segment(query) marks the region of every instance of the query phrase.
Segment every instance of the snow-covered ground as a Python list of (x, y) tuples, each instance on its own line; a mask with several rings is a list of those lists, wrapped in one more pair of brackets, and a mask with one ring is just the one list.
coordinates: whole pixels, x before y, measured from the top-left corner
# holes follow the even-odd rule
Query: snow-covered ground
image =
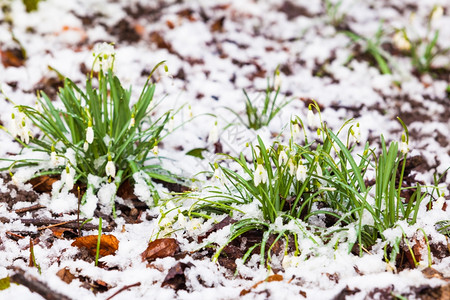
[[(34, 106), (37, 89), (43, 89), (51, 95), (56, 74), (53, 69), (83, 85), (92, 64), (92, 47), (99, 42), (113, 42), (116, 50), (115, 72), (126, 86), (132, 85), (135, 100), (152, 68), (160, 61), (165, 60), (171, 76), (161, 71), (154, 76), (157, 86), (155, 98), (160, 102), (156, 109), (158, 113), (180, 109), (173, 121), (177, 129), (167, 136), (159, 147), (160, 155), (170, 158), (165, 167), (178, 174), (198, 178), (198, 188), (208, 184), (202, 171), (211, 171), (209, 164), (216, 160), (215, 146), (209, 137), (216, 122), (222, 151), (234, 155), (247, 150), (246, 143), (255, 141), (257, 134), (267, 143), (277, 138), (294, 115), (306, 119), (308, 99), (315, 99), (322, 109), (322, 119), (335, 131), (348, 119), (353, 118), (360, 124), (362, 141), (370, 140), (376, 144), (381, 133), (388, 140), (400, 140), (402, 128), (396, 117), (400, 116), (409, 127), (411, 156), (420, 155), (424, 161), (415, 178), (433, 185), (433, 173), (443, 173), (450, 165), (450, 145), (449, 54), (438, 56), (433, 63), (436, 73), (419, 75), (414, 72), (411, 59), (402, 55), (393, 42), (396, 31), (405, 27), (409, 37), (431, 37), (439, 29), (438, 48), (450, 48), (450, 3), (446, 0), (414, 1), (344, 0), (327, 14), (325, 1), (240, 0), (154, 1), (135, 0), (127, 1), (88, 0), (67, 1), (47, 0), (40, 2), (38, 11), (26, 13), (22, 1), (0, 0), (0, 6), (11, 8), (0, 10), (0, 49), (2, 56), (0, 67), (0, 84), (4, 95), (18, 104)], [(237, 261), (238, 275), (206, 258), (201, 259), (168, 257), (156, 260), (149, 268), (140, 256), (157, 231), (158, 219), (145, 216), (158, 216), (160, 208), (149, 209), (140, 216), (141, 223), (133, 224), (119, 216), (111, 233), (121, 242), (115, 255), (102, 258), (106, 266), (101, 268), (80, 258), (78, 248), (71, 246), (73, 238), (56, 238), (50, 228), (38, 232), (37, 225), (24, 226), (19, 219), (55, 218), (54, 212), (76, 210), (76, 197), (68, 195), (67, 203), (51, 205), (48, 195), (42, 194), (34, 203), (22, 202), (18, 191), (7, 185), (6, 178), (0, 180), (0, 192), (16, 199), (11, 207), (0, 201), (0, 279), (12, 274), (11, 266), (23, 268), (55, 291), (74, 299), (106, 299), (125, 286), (141, 283), (117, 294), (113, 299), (237, 299), (242, 291), (267, 278), (272, 272), (256, 265), (257, 257), (246, 264)], [(382, 248), (360, 257), (348, 253), (347, 249), (323, 247), (307, 260), (292, 264), (281, 271), (282, 281), (263, 282), (241, 298), (246, 299), (285, 299), (289, 298), (332, 299), (338, 295), (352, 299), (374, 299), (396, 295), (416, 297), (421, 287), (447, 286), (450, 275), (450, 255), (433, 259), (433, 268), (448, 279), (427, 278), (422, 271), (424, 266), (395, 273), (386, 270)], [(255, 131), (247, 129), (228, 108), (245, 115), (244, 88), (252, 99), (260, 97), (278, 65), (281, 78), (281, 96), (293, 100), (267, 126)], [(338, 26), (372, 40), (382, 25), (381, 44), (390, 57), (391, 74), (382, 74), (364, 52), (364, 45), (356, 46), (348, 36), (337, 30)], [(161, 287), (170, 268), (180, 262), (194, 264), (184, 270), (186, 288), (177, 291), (169, 287)], [(6, 232), (33, 232), (40, 237), (34, 246), (35, 259), (42, 271), (28, 267), (30, 254), (30, 235), (16, 241)], [(0, 298), (41, 299), (22, 285), (14, 285), (0, 292)], [(0, 157), (5, 158), (21, 150), (21, 146), (2, 130), (0, 134)], [(14, 105), (1, 96), (0, 123), (7, 127)], [(65, 268), (78, 277), (69, 284), (61, 280), (56, 272)], [(198, 245), (177, 234), (182, 251), (193, 251)], [(14, 210), (38, 203), (49, 207), (20, 215)], [(204, 160), (185, 154), (194, 148), (206, 148)], [(450, 176), (446, 175), (440, 184), (442, 193), (449, 195)], [(431, 12), (438, 6), (443, 7), (443, 16), (436, 16), (427, 24)], [(212, 221), (193, 231), (193, 235), (201, 235), (210, 229)], [(10, 50), (20, 51), (20, 47), (26, 50), (26, 59), (22, 62)], [(57, 219), (68, 220), (76, 218), (74, 214), (61, 213)], [(436, 213), (436, 218), (450, 218), (448, 209)], [(448, 245), (444, 236), (433, 236), (433, 241)], [(417, 227), (431, 225), (433, 220), (419, 220)], [(20, 186), (20, 190), (32, 191), (29, 184)], [(96, 293), (81, 283), (91, 282)], [(196, 116), (192, 121), (184, 123), (191, 115)], [(94, 229), (84, 235), (98, 233)], [(106, 291), (98, 292), (101, 284)]]

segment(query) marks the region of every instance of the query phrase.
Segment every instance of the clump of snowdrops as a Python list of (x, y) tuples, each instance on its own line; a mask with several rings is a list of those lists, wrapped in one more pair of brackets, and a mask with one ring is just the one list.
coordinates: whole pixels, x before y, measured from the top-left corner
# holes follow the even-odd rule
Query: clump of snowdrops
[[(85, 90), (81, 88), (68, 78), (64, 78), (64, 86), (58, 93), (62, 106), (56, 106), (43, 91), (39, 92), (35, 107), (23, 105), (15, 105), (9, 128), (3, 128), (26, 148), (47, 154), (41, 159), (10, 159), (11, 163), (8, 168), (14, 181), (20, 180), (12, 174), (20, 168), (33, 166), (40, 170), (33, 176), (50, 175), (59, 175), (64, 183), (61, 188), (73, 189), (75, 183), (84, 184), (93, 192), (94, 186), (88, 179), (91, 174), (104, 181), (115, 184), (115, 191), (127, 179), (144, 186), (151, 192), (151, 196), (147, 195), (147, 202), (151, 197), (156, 205), (159, 198), (152, 179), (156, 179), (168, 182), (175, 182), (176, 177), (161, 167), (161, 162), (158, 156), (158, 144), (166, 133), (164, 127), (171, 116), (171, 110), (158, 117), (153, 116), (155, 84), (150, 80), (153, 73), (163, 65), (167, 69), (163, 61), (155, 66), (148, 78), (137, 101), (131, 102), (131, 88), (125, 89), (114, 72), (115, 51), (112, 45), (103, 43), (95, 45), (93, 53), (94, 60), (92, 72), (87, 77)], [(33, 125), (40, 130), (38, 139), (33, 136), (31, 130)], [(112, 205), (114, 202), (114, 194), (111, 198)]]

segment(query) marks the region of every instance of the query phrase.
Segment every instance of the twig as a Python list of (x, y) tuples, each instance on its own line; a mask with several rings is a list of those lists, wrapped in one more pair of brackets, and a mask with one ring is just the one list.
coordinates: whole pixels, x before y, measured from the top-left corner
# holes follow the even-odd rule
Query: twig
[(52, 290), (44, 283), (39, 280), (33, 276), (25, 274), (25, 271), (19, 268), (15, 267), (14, 269), (15, 273), (10, 277), (10, 281), (15, 283), (20, 284), (26, 287), (31, 291), (37, 293), (47, 300), (71, 300), (71, 298), (59, 293)]
[(18, 209), (15, 210), (15, 214), (16, 212), (17, 214), (26, 212), (31, 211), (37, 210), (43, 208), (45, 208), (46, 207), (40, 204), (36, 204), (36, 205), (31, 206)]
[(70, 223), (71, 223), (77, 220), (70, 220), (72, 221), (67, 221), (59, 223), (46, 226), (40, 227), (37, 229), (38, 231), (43, 230), (54, 227), (56, 227)]
[(125, 290), (126, 290), (132, 287), (140, 286), (141, 284), (142, 283), (138, 282), (137, 283), (125, 286), (120, 289), (112, 295), (105, 300), (109, 300), (111, 299), (117, 295)]
[[(20, 220), (22, 224), (27, 225), (43, 226), (47, 226), (56, 224), (61, 225), (61, 223), (64, 223), (64, 227), (77, 230), (78, 228), (77, 220), (65, 221), (49, 219), (18, 219)], [(98, 226), (91, 224), (88, 223), (83, 225), (83, 229), (88, 230), (93, 230), (98, 229)], [(5, 223), (7, 223), (12, 221), (8, 219), (3, 217), (0, 217), (0, 222)], [(109, 226), (102, 228), (102, 231), (109, 232), (113, 229)], [(86, 220), (81, 218), (80, 222), (84, 222)]]
[(13, 233), (9, 231), (7, 231), (6, 234), (11, 236), (13, 238), (21, 239), (25, 238), (24, 236)]

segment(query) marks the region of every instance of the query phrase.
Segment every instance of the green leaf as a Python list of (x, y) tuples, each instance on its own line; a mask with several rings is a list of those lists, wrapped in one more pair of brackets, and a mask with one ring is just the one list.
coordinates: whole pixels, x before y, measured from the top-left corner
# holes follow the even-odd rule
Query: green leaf
[(10, 286), (10, 278), (9, 276), (1, 279), (0, 280), (0, 291), (3, 290), (8, 289)]
[(186, 155), (188, 155), (202, 159), (204, 159), (204, 157), (202, 153), (204, 151), (208, 149), (205, 148), (195, 148), (191, 150), (186, 153)]

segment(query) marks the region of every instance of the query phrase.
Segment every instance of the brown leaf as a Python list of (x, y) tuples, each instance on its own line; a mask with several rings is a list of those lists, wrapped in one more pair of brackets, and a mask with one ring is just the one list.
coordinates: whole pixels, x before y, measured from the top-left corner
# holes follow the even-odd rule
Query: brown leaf
[(142, 262), (146, 260), (150, 262), (158, 258), (162, 258), (170, 256), (174, 256), (174, 255), (179, 249), (178, 243), (175, 239), (171, 238), (161, 238), (163, 239), (158, 239), (149, 243), (147, 249), (141, 254), (142, 258)]
[(1, 60), (2, 63), (5, 68), (10, 67), (19, 67), (23, 66), (25, 62), (25, 58), (21, 50), (19, 49), (8, 49), (4, 51), (0, 50), (0, 54)]
[[(111, 235), (102, 235), (100, 241), (100, 246), (99, 255), (102, 256), (113, 255), (118, 249), (119, 245), (119, 241), (115, 236)], [(90, 235), (88, 236), (80, 237), (76, 238), (72, 245), (80, 248), (86, 248), (91, 256), (95, 257), (96, 253), (97, 245), (98, 235)]]
[(189, 268), (195, 266), (191, 263), (186, 263), (178, 262), (178, 263), (173, 266), (173, 267), (169, 269), (168, 273), (165, 278), (161, 286), (163, 287), (168, 286), (176, 290), (185, 289), (186, 289), (186, 280), (184, 272), (186, 268)]
[(56, 274), (60, 279), (68, 284), (69, 284), (76, 278), (70, 271), (67, 267), (58, 271)]
[(215, 21), (211, 26), (210, 30), (212, 31), (210, 32), (223, 32), (224, 26), (225, 16), (223, 16)]
[(257, 287), (261, 284), (265, 282), (283, 281), (283, 276), (278, 274), (274, 274), (274, 275), (269, 276), (266, 280), (260, 281), (255, 284), (249, 289), (243, 289), (240, 294), (240, 296), (243, 296), (251, 292), (251, 290), (256, 288)]
[(59, 178), (53, 176), (51, 177), (47, 175), (41, 175), (43, 176), (36, 177), (28, 181), (33, 187), (33, 191), (40, 193), (49, 193), (52, 191), (52, 187), (53, 183), (59, 180)]

